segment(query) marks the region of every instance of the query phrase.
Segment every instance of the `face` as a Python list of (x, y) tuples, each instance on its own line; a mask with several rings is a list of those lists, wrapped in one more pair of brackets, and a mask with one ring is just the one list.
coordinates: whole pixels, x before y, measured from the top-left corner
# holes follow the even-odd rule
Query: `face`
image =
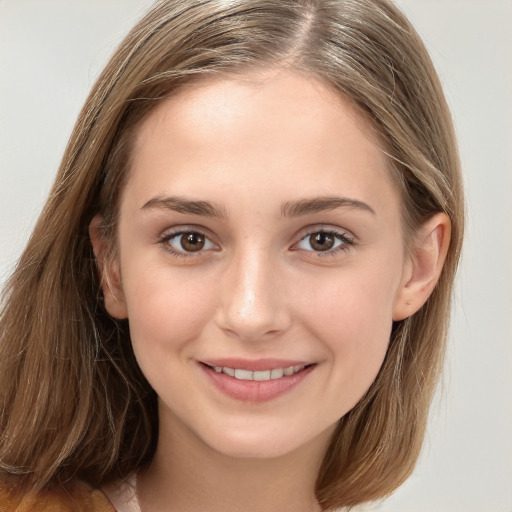
[(240, 457), (272, 457), (289, 453), (319, 439), (324, 445), (336, 422), (358, 402), (376, 378), (388, 345), (392, 323), (400, 306), (401, 292), (410, 277), (410, 264), (405, 252), (400, 219), (400, 199), (384, 157), (370, 131), (349, 103), (321, 82), (292, 73), (278, 72), (261, 77), (206, 80), (187, 88), (160, 104), (141, 125), (135, 143), (129, 177), (121, 198), (117, 257), (107, 308), (116, 317), (127, 317), (137, 361), (159, 398), (161, 434), (178, 430), (220, 453)]

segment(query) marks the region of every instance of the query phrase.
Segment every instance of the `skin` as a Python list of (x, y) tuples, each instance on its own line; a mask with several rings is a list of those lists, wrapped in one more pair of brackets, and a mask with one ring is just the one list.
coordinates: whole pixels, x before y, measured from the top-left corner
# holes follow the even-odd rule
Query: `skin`
[[(159, 104), (141, 124), (134, 145), (129, 177), (121, 198), (117, 258), (102, 271), (106, 307), (113, 317), (129, 319), (133, 347), (140, 366), (159, 397), (160, 436), (154, 463), (139, 475), (138, 493), (144, 511), (267, 510), (315, 510), (314, 482), (336, 422), (358, 402), (373, 382), (385, 356), (393, 321), (407, 317), (421, 307), (437, 282), (449, 241), (449, 220), (439, 213), (417, 232), (415, 252), (407, 253), (403, 238), (399, 192), (373, 133), (347, 101), (320, 81), (290, 72), (278, 71), (230, 79), (202, 80)], [(264, 358), (292, 359), (310, 364), (312, 369), (291, 391), (262, 402), (234, 399), (213, 386), (201, 362), (230, 356), (252, 361)], [(206, 236), (204, 248), (194, 252), (182, 248), (183, 234), (193, 232)], [(106, 243), (98, 236), (99, 216), (91, 224), (91, 242), (100, 261)], [(208, 202), (211, 210), (192, 213), (174, 199)], [(314, 236), (322, 231), (330, 233), (333, 249), (319, 251)], [(299, 208), (308, 200), (314, 212)], [(324, 201), (343, 197), (345, 202)]]

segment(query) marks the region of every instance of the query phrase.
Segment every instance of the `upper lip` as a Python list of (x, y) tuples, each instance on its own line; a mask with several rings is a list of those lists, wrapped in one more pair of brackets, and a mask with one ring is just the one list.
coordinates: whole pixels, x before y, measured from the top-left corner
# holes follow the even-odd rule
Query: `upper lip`
[(212, 359), (200, 360), (199, 362), (212, 367), (226, 367), (234, 369), (239, 369), (251, 371), (258, 371), (271, 370), (279, 368), (288, 368), (294, 366), (306, 366), (312, 363), (301, 360), (290, 360), (271, 358), (266, 358), (251, 360), (252, 359), (230, 358), (221, 358), (219, 359)]

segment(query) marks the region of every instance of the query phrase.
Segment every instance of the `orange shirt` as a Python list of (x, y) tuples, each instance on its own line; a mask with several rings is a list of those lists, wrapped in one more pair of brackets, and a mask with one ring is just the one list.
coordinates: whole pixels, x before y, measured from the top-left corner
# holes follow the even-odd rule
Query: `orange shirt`
[(36, 495), (31, 495), (23, 498), (21, 502), (16, 504), (10, 499), (4, 490), (0, 489), (0, 512), (116, 512), (115, 509), (102, 491), (92, 488), (88, 485), (82, 482), (77, 482), (68, 490), (59, 489), (47, 491), (42, 491)]

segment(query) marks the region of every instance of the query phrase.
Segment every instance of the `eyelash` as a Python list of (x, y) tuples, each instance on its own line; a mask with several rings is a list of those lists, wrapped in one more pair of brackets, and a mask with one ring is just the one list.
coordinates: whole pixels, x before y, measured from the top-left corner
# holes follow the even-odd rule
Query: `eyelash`
[[(355, 243), (354, 239), (344, 232), (319, 228), (308, 232), (296, 243), (292, 246), (291, 251), (303, 250), (314, 254), (319, 257), (324, 257), (333, 256), (342, 251), (348, 251)], [(159, 239), (159, 243), (163, 246), (165, 250), (169, 252), (174, 256), (185, 258), (196, 257), (208, 250), (217, 247), (215, 243), (211, 241), (209, 237), (201, 231), (193, 229), (181, 230), (165, 234)], [(182, 237), (186, 235), (194, 235), (204, 238), (207, 248), (202, 247), (197, 251), (177, 250), (170, 245), (171, 241)], [(314, 235), (321, 235), (335, 238), (334, 244), (339, 244), (324, 251), (320, 250), (318, 251), (300, 248), (299, 245)]]
[[(345, 232), (341, 232), (330, 229), (323, 229), (321, 228), (310, 231), (303, 236), (298, 243), (295, 244), (293, 250), (304, 250), (313, 253), (318, 257), (324, 257), (335, 256), (341, 251), (346, 252), (355, 244), (355, 240)], [(320, 235), (329, 236), (334, 238), (334, 244), (338, 243), (338, 245), (324, 251), (318, 251), (298, 248), (301, 243), (311, 238), (314, 235)]]
[(217, 246), (210, 239), (207, 235), (202, 232), (198, 230), (192, 229), (185, 230), (181, 230), (165, 234), (162, 238), (159, 239), (159, 243), (163, 246), (165, 250), (169, 252), (174, 256), (185, 258), (193, 257), (196, 255), (198, 256), (206, 250), (202, 247), (199, 251), (184, 251), (178, 250), (174, 248), (170, 245), (170, 242), (175, 239), (179, 239), (186, 235), (193, 235), (198, 236), (204, 238), (206, 244), (213, 246), (214, 247), (207, 247), (206, 251), (207, 250)]

